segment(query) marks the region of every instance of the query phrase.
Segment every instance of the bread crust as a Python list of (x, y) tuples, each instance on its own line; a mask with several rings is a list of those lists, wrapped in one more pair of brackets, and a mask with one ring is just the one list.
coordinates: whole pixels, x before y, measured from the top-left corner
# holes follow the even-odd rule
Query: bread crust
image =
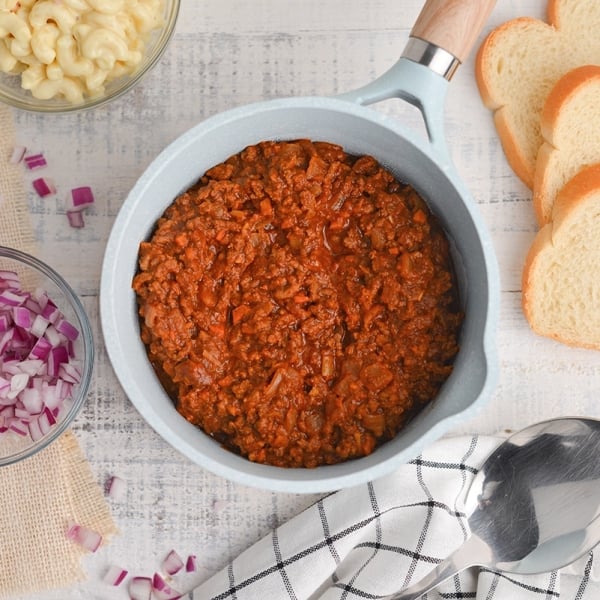
[(557, 81), (547, 98), (540, 116), (540, 126), (541, 132), (545, 140), (554, 145), (554, 133), (555, 125), (559, 118), (562, 109), (566, 102), (575, 95), (582, 86), (586, 86), (592, 81), (600, 80), (600, 65), (583, 65), (568, 72)]
[(562, 0), (548, 0), (546, 10), (548, 23), (554, 24), (556, 28), (561, 28), (561, 22), (560, 9)]
[(555, 149), (549, 142), (545, 141), (539, 149), (536, 162), (536, 167), (534, 175), (533, 185), (532, 204), (538, 225), (541, 227), (550, 222), (551, 218), (550, 216), (551, 212), (546, 210), (547, 185), (545, 180), (550, 160)]
[[(540, 128), (538, 109), (543, 109), (539, 101), (557, 78), (572, 68), (587, 63), (600, 64), (600, 44), (587, 42), (575, 55), (562, 51), (563, 44), (577, 44), (579, 40), (570, 38), (577, 35), (575, 26), (569, 21), (569, 16), (592, 11), (591, 23), (600, 16), (600, 3), (593, 0), (547, 0), (546, 11), (548, 22), (530, 17), (520, 17), (507, 21), (490, 32), (480, 47), (476, 57), (475, 76), (483, 104), (494, 112), (494, 121), (507, 161), (515, 173), (530, 189), (534, 189), (537, 156), (543, 140)], [(528, 62), (527, 50), (536, 47), (544, 49), (549, 48), (555, 59), (549, 58), (548, 64), (554, 66), (546, 72), (538, 54), (532, 63)], [(518, 85), (521, 72), (519, 61), (523, 64), (522, 74), (525, 81), (523, 85), (539, 92), (537, 97), (525, 87), (518, 101), (509, 92)], [(503, 52), (507, 62), (512, 59), (512, 70), (510, 75), (502, 75), (501, 66)], [(520, 108), (527, 106), (521, 98), (536, 98), (530, 111), (531, 121)], [(520, 131), (518, 123), (526, 119), (527, 127)], [(522, 39), (522, 49), (514, 40)]]
[(507, 105), (508, 99), (501, 98), (499, 92), (495, 87), (494, 69), (491, 56), (501, 43), (504, 36), (513, 33), (514, 28), (525, 31), (542, 26), (546, 28), (552, 28), (552, 26), (531, 17), (524, 16), (513, 19), (502, 24), (488, 34), (478, 50), (475, 61), (475, 77), (482, 100), (485, 106), (493, 111), (494, 123), (509, 166), (528, 188), (532, 189), (534, 181), (534, 171), (532, 167), (530, 158), (519, 143), (515, 130), (510, 119), (509, 109)]
[(596, 163), (585, 167), (578, 172), (561, 190), (556, 199), (552, 212), (552, 220), (556, 227), (560, 227), (568, 218), (573, 210), (591, 194), (600, 194), (600, 163)]
[(521, 298), (522, 309), (526, 318), (533, 330), (542, 335), (547, 335), (539, 330), (533, 305), (534, 304), (533, 289), (533, 276), (537, 261), (541, 253), (547, 247), (552, 245), (552, 234), (553, 224), (549, 223), (537, 232), (530, 247), (526, 256), (521, 279), (521, 284), (522, 294)]
[(551, 91), (546, 100), (540, 118), (540, 128), (544, 141), (538, 153), (534, 177), (533, 194), (533, 206), (538, 223), (542, 226), (550, 221), (552, 217), (552, 203), (557, 200), (550, 197), (548, 178), (550, 171), (549, 164), (555, 152), (559, 151), (555, 134), (564, 109), (572, 99), (576, 97), (582, 89), (589, 85), (598, 85), (600, 81), (600, 66), (594, 65), (585, 65), (571, 70), (560, 78)]
[(530, 165), (530, 161), (522, 147), (518, 142), (507, 114), (508, 111), (507, 107), (502, 107), (494, 112), (494, 122), (505, 156), (510, 167), (520, 180), (531, 190), (534, 185), (534, 177)]
[[(600, 350), (600, 342), (596, 343), (566, 335), (560, 332), (542, 327), (537, 317), (536, 295), (540, 292), (536, 291), (535, 280), (538, 263), (544, 253), (551, 251), (560, 235), (562, 227), (566, 226), (571, 218), (582, 203), (587, 201), (591, 195), (600, 196), (600, 163), (584, 168), (564, 186), (557, 197), (552, 210), (552, 220), (542, 227), (536, 235), (526, 256), (522, 276), (522, 310), (533, 331), (543, 336), (548, 337), (569, 346)], [(597, 310), (597, 306), (590, 306), (590, 310)]]
[(537, 27), (541, 25), (549, 26), (538, 19), (526, 16), (522, 16), (508, 21), (500, 25), (491, 31), (486, 37), (479, 48), (476, 55), (475, 62), (475, 74), (480, 94), (485, 105), (492, 110), (496, 110), (505, 105), (505, 101), (497, 97), (497, 90), (494, 89), (494, 79), (492, 75), (494, 71), (491, 64), (492, 60), (490, 56), (497, 46), (502, 43), (502, 38), (514, 29), (521, 29), (524, 31), (532, 27)]

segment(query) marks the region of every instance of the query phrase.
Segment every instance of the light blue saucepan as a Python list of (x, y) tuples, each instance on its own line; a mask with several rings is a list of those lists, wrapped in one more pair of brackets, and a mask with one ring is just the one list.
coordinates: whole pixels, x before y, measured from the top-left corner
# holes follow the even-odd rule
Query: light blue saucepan
[[(143, 417), (173, 447), (194, 462), (215, 473), (242, 484), (279, 491), (305, 493), (329, 491), (358, 484), (384, 475), (416, 456), (423, 448), (466, 419), (488, 399), (497, 379), (497, 362), (494, 343), (499, 307), (499, 276), (491, 240), (469, 193), (453, 166), (445, 142), (443, 129), (443, 106), (449, 79), (469, 51), (494, 4), (493, 0), (429, 0), (419, 17), (402, 57), (387, 73), (362, 89), (336, 98), (308, 97), (267, 101), (224, 112), (197, 125), (172, 143), (156, 158), (132, 189), (117, 217), (106, 247), (101, 284), (101, 320), (107, 351), (123, 389)], [(138, 244), (148, 237), (165, 208), (207, 170), (248, 146), (264, 140), (297, 139), (324, 140), (341, 145), (347, 152), (357, 155), (369, 154), (393, 171), (398, 178), (413, 185), (424, 197), (451, 239), (465, 314), (460, 349), (453, 372), (436, 399), (394, 438), (365, 458), (313, 469), (289, 469), (255, 464), (222, 448), (219, 444), (180, 416), (155, 376), (140, 338), (135, 297), (130, 285), (137, 268)], [(400, 122), (364, 105), (397, 96), (419, 107), (425, 122), (428, 137), (404, 128)]]

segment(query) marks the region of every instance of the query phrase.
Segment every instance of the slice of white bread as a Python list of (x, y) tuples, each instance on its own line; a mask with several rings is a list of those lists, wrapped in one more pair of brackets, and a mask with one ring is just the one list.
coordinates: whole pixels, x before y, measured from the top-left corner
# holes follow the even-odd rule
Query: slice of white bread
[(582, 66), (569, 72), (561, 78), (551, 91), (544, 105), (540, 121), (542, 137), (544, 141), (538, 152), (533, 189), (533, 204), (538, 221), (541, 226), (550, 221), (554, 202), (559, 192), (567, 182), (586, 166), (600, 162), (600, 66)]
[(566, 184), (558, 195), (553, 208), (552, 221), (544, 226), (537, 234), (526, 258), (522, 279), (522, 304), (524, 313), (532, 329), (539, 334), (573, 346), (600, 349), (600, 163), (585, 168)]
[(528, 187), (533, 188), (536, 157), (543, 140), (540, 129), (540, 117), (545, 100), (555, 83), (567, 72), (579, 66), (589, 64), (600, 64), (600, 0), (547, 0), (548, 23), (533, 18), (523, 17), (508, 21), (491, 32), (480, 47), (476, 60), (476, 78), (484, 104), (494, 111), (494, 120), (507, 160), (514, 171)]

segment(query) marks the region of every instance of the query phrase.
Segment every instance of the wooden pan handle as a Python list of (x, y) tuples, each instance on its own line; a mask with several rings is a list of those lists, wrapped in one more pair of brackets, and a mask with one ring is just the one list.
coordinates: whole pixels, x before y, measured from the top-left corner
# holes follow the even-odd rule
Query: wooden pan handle
[(459, 61), (464, 62), (496, 3), (496, 0), (427, 0), (411, 32), (411, 37), (417, 37), (433, 44), (445, 50), (455, 56)]

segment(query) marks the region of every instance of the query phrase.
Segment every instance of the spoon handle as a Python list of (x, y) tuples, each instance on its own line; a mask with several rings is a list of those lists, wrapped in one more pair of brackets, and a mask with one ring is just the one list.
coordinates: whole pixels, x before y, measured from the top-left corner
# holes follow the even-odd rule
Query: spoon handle
[(475, 536), (471, 536), (456, 550), (446, 559), (441, 562), (427, 575), (423, 579), (399, 592), (387, 596), (382, 600), (415, 600), (456, 574), (465, 569), (472, 566), (486, 564), (491, 561), (491, 553), (489, 547), (479, 538)]

